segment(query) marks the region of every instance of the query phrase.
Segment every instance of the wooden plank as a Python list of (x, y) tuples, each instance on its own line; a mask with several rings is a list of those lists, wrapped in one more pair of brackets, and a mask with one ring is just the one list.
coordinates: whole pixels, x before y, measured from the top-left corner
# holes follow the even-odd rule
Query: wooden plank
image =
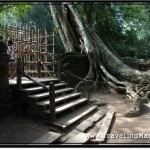
[(66, 92), (73, 91), (73, 88), (63, 88), (59, 90), (57, 90), (56, 89), (55, 94), (65, 93)]
[[(55, 100), (56, 103), (64, 101), (70, 99), (77, 97), (78, 97), (82, 94), (80, 93), (73, 93), (65, 95), (58, 97), (56, 97)], [(45, 106), (49, 105), (49, 100), (44, 100), (46, 101), (41, 101), (36, 103), (36, 104), (41, 106)]]
[(71, 108), (83, 103), (87, 101), (87, 99), (85, 98), (78, 98), (80, 99), (76, 99), (72, 101), (62, 105), (57, 108), (56, 107), (56, 112), (57, 114), (63, 112), (63, 111)]
[[(47, 83), (51, 82), (55, 82), (60, 81), (58, 79), (54, 78), (46, 78), (48, 79), (44, 78), (32, 78), (35, 80), (39, 82), (44, 83), (49, 82)], [(33, 81), (31, 81), (25, 77), (22, 77), (22, 85), (34, 84)], [(16, 78), (14, 79), (9, 79), (9, 85), (17, 85)]]
[(97, 109), (97, 106), (93, 106), (87, 105), (83, 107), (78, 109), (71, 113), (66, 115), (66, 116), (59, 119), (58, 118), (56, 122), (54, 122), (58, 125), (57, 126), (59, 125), (60, 128), (64, 130), (65, 129), (77, 122), (79, 120), (86, 116), (92, 112)]
[(46, 143), (48, 144), (53, 143), (61, 137), (61, 134), (53, 132), (49, 132), (45, 134), (39, 138), (32, 142), (32, 143), (36, 144), (34, 143), (40, 143), (45, 144), (43, 143), (47, 144)]
[[(39, 87), (26, 88), (21, 89), (22, 92), (33, 92), (41, 90), (43, 90), (43, 87), (41, 87), (37, 86)], [(66, 83), (57, 83), (59, 84), (55, 84), (55, 88), (62, 87), (62, 86), (66, 86), (68, 84)], [(46, 85), (47, 88), (49, 88), (49, 85)]]
[(56, 78), (52, 78), (54, 77), (48, 78), (34, 78), (33, 76), (33, 79), (39, 82), (49, 82), (47, 83), (52, 82), (60, 81)]
[(108, 110), (102, 109), (101, 109), (93, 115), (89, 117), (78, 125), (75, 129), (70, 132), (65, 136), (62, 138), (62, 141), (64, 141), (71, 137), (76, 135), (77, 134), (81, 132), (83, 132), (87, 129), (93, 125), (93, 123), (101, 119), (102, 119), (103, 115), (104, 117), (105, 115), (107, 111)]
[(104, 119), (99, 131), (98, 132), (98, 133), (95, 140), (96, 141), (100, 143), (104, 142), (107, 134), (112, 121), (114, 114), (114, 112), (108, 111), (105, 118)]
[(88, 136), (88, 134), (82, 132), (78, 134), (77, 135), (72, 137), (73, 138), (70, 138), (63, 143), (72, 144), (82, 144), (87, 143), (90, 139)]
[[(85, 98), (78, 98), (80, 99), (76, 99), (70, 102), (64, 104), (56, 107), (56, 114), (60, 113), (66, 110), (76, 106), (87, 101), (87, 99)], [(50, 112), (49, 108), (48, 110), (44, 111), (46, 113), (50, 113)]]
[(55, 89), (54, 84), (55, 83), (51, 82), (49, 84), (49, 101), (50, 115), (50, 121), (52, 121), (52, 122), (56, 120), (56, 116), (55, 107)]
[[(28, 98), (39, 99), (44, 97), (48, 97), (49, 96), (49, 92), (43, 92), (43, 93), (31, 95), (28, 96)], [(56, 90), (55, 89), (55, 94), (58, 94), (68, 92), (73, 90), (73, 88), (62, 88), (64, 89)]]

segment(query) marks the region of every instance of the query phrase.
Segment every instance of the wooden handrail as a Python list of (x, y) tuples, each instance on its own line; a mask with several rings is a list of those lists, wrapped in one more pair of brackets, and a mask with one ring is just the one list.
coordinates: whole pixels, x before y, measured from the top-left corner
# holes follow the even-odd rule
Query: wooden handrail
[(20, 70), (22, 70), (21, 67), (21, 58), (17, 58), (17, 81), (18, 89), (19, 91), (22, 87), (21, 80), (21, 76), (23, 76), (27, 78), (32, 81), (39, 86), (43, 87), (45, 90), (49, 91), (49, 98), (50, 114), (50, 119), (52, 122), (55, 121), (56, 117), (55, 108), (55, 90), (54, 83), (52, 82), (49, 83), (49, 88), (47, 87), (43, 84), (39, 82), (38, 82), (32, 78), (27, 75), (27, 74), (22, 71)]
[(65, 73), (69, 74), (69, 75), (74, 77), (82, 81), (86, 82), (87, 80), (84, 79), (68, 71), (65, 71)]
[(89, 80), (82, 79), (82, 78), (76, 75), (75, 75), (72, 73), (68, 71), (65, 71), (65, 73), (66, 73), (73, 77), (78, 79), (83, 82), (85, 82), (86, 86), (87, 98), (89, 103), (90, 94), (89, 96), (89, 86), (88, 81), (94, 82), (93, 81)]
[(87, 82), (87, 81), (94, 82), (94, 81), (86, 79), (86, 80), (72, 73), (68, 71), (66, 71), (64, 72), (82, 81)]
[(32, 81), (36, 84), (42, 87), (46, 90), (49, 91), (49, 88), (48, 88), (43, 84), (39, 82), (38, 82), (32, 78), (30, 77), (25, 73), (21, 71), (19, 71), (20, 74)]

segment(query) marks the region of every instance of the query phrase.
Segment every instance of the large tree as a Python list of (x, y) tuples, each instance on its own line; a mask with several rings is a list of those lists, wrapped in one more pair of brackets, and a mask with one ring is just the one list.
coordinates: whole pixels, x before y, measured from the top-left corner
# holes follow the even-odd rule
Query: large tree
[(109, 85), (117, 90), (121, 91), (125, 91), (126, 93), (133, 102), (133, 104), (128, 112), (125, 112), (124, 115), (131, 117), (140, 115), (141, 108), (143, 103), (149, 100), (150, 94), (150, 74), (147, 72), (141, 72), (137, 70), (132, 69), (123, 63), (120, 58), (119, 58), (111, 51), (108, 48), (97, 35), (93, 29), (86, 23), (84, 21), (81, 17), (77, 10), (72, 3), (66, 2), (68, 3), (61, 3), (51, 2), (50, 5), (51, 11), (55, 24), (58, 29), (60, 36), (65, 48), (66, 52), (73, 51), (84, 51), (87, 55), (89, 59), (90, 64), (89, 71), (85, 78), (85, 79), (89, 78), (93, 79), (94, 75), (96, 76), (95, 81), (95, 85), (99, 78), (103, 79)]

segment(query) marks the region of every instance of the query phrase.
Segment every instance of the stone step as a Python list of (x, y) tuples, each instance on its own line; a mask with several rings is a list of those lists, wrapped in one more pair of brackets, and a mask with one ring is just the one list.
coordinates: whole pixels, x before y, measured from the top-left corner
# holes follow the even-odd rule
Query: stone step
[(65, 141), (64, 143), (69, 144), (82, 144), (87, 143), (90, 139), (87, 133), (80, 132), (80, 133), (75, 136), (74, 136), (71, 138)]
[(83, 121), (78, 125), (70, 132), (61, 139), (62, 143), (63, 142), (74, 136), (75, 136), (81, 132), (85, 132), (88, 128), (92, 127), (95, 122), (99, 121), (106, 115), (107, 111), (106, 109), (101, 109), (89, 117), (85, 120)]
[[(26, 88), (19, 90), (22, 92), (31, 93), (32, 92), (36, 92), (40, 91), (44, 89), (43, 87), (38, 87), (40, 86), (36, 87)], [(55, 88), (62, 87), (66, 86), (68, 84), (66, 83), (58, 83), (54, 85)], [(47, 88), (49, 88), (49, 85), (46, 85)]]
[(97, 109), (97, 106), (93, 105), (86, 105), (78, 109), (73, 111), (73, 112), (70, 113), (65, 115), (65, 117), (62, 117), (58, 119), (54, 122), (50, 123), (52, 122), (49, 122), (51, 125), (56, 127), (62, 130), (65, 130), (69, 127), (73, 125), (78, 121), (82, 119)]
[[(57, 106), (56, 109), (56, 114), (58, 114), (65, 111), (66, 110), (72, 108), (85, 102), (87, 102), (87, 99), (85, 98), (80, 98), (76, 99), (70, 102), (66, 103), (62, 105)], [(49, 108), (48, 110), (44, 111), (44, 112), (49, 114), (50, 112)]]
[(56, 142), (61, 136), (61, 134), (53, 132), (49, 132), (45, 134), (39, 138), (32, 142), (33, 143), (29, 145), (36, 144), (48, 144)]
[[(43, 93), (35, 94), (27, 96), (28, 98), (37, 99), (37, 100), (41, 98), (48, 97), (49, 96), (49, 92), (41, 92)], [(60, 94), (73, 91), (73, 88), (61, 88), (63, 89), (55, 90), (55, 94)]]
[[(81, 93), (70, 93), (72, 94), (68, 94), (61, 96), (55, 98), (55, 102), (57, 103), (68, 100), (74, 98), (81, 96)], [(45, 100), (43, 101), (38, 102), (35, 104), (41, 106), (45, 107), (49, 105), (49, 100)]]
[(107, 136), (106, 136), (108, 132), (109, 130), (110, 132), (110, 126), (111, 124), (115, 113), (114, 112), (109, 110), (106, 115), (100, 128), (97, 134), (97, 138), (94, 140), (99, 143), (104, 143)]

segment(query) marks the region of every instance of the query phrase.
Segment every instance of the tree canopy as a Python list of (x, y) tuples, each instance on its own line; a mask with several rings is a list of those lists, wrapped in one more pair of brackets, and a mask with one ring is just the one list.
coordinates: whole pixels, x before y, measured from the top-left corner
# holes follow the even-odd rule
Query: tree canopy
[(149, 41), (150, 34), (149, 29), (149, 20), (150, 22), (149, 15), (149, 11), (150, 7), (148, 3), (140, 2), (127, 2), (129, 3), (121, 2), (89, 2), (83, 2), (85, 3), (80, 3), (77, 7), (79, 11), (84, 18), (88, 23), (91, 26), (107, 45), (112, 47), (123, 57), (127, 57), (127, 56), (131, 57), (149, 59), (150, 57), (150, 53), (148, 50), (150, 47), (148, 40)]
[[(60, 55), (60, 54), (64, 53), (64, 51), (63, 46), (58, 33), (54, 25), (50, 10), (48, 3), (42, 2), (18, 2), (10, 3), (12, 2), (7, 3), (3, 2), (1, 6), (2, 8), (6, 8), (1, 11), (0, 20), (1, 20), (0, 23), (2, 28), (5, 25), (13, 26), (14, 25), (24, 26), (28, 25), (31, 29), (36, 27), (40, 29), (40, 33), (46, 32), (44, 31), (47, 30), (48, 34), (52, 34), (52, 31), (55, 31), (55, 45), (56, 43), (55, 49), (55, 53)], [(50, 40), (52, 39), (48, 38), (48, 42), (50, 42)], [(60, 56), (56, 56), (57, 59)]]
[[(150, 55), (150, 51), (149, 50), (150, 46), (149, 41), (150, 36), (149, 25), (149, 20), (150, 14), (149, 16), (150, 8), (149, 3), (143, 2), (73, 2), (74, 6), (78, 9), (81, 15), (87, 22), (96, 32), (102, 39), (105, 44), (111, 49), (113, 49), (122, 57), (129, 57), (149, 59)], [(57, 31), (57, 29), (54, 25), (50, 10), (47, 2), (2, 2), (0, 5), (0, 23), (2, 26), (6, 24), (12, 25), (16, 23), (20, 25), (27, 24), (31, 26), (31, 27), (36, 26), (42, 30), (47, 29), (48, 31), (53, 30)], [(58, 49), (63, 53), (62, 45), (60, 39), (61, 38), (57, 38), (57, 44), (59, 45)]]

